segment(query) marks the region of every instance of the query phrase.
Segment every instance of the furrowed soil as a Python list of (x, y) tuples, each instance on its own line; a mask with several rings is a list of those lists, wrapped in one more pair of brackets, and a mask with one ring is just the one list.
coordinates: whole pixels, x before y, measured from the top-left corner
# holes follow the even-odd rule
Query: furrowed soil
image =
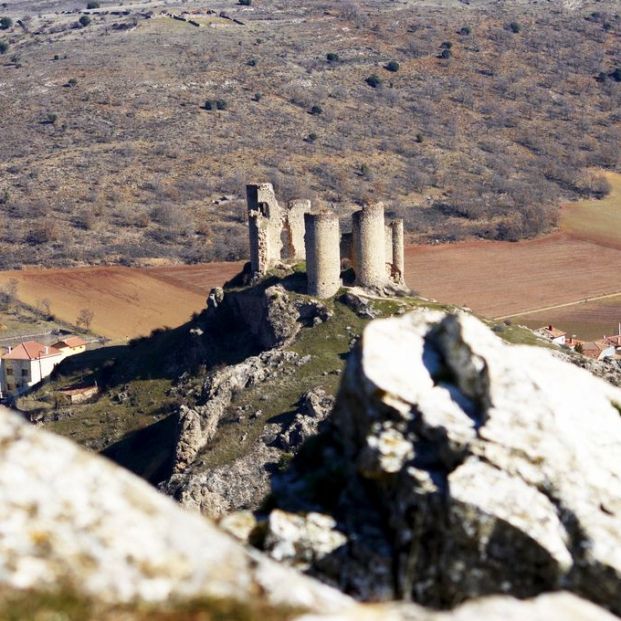
[[(220, 285), (239, 271), (239, 264), (230, 263), (204, 265), (200, 276), (195, 280), (192, 274), (192, 266), (184, 266), (186, 272), (178, 276), (178, 283), (172, 281), (169, 275), (177, 271), (175, 267), (142, 269), (117, 266), (51, 270), (29, 270), (0, 272), (0, 287), (15, 278), (18, 283), (17, 295), (21, 302), (37, 307), (46, 297), (50, 302), (50, 309), (53, 315), (66, 322), (75, 323), (78, 315), (83, 308), (95, 312), (90, 331), (115, 341), (125, 341), (138, 336), (147, 335), (154, 329), (166, 326), (175, 327), (187, 321), (193, 312), (199, 312), (205, 305), (205, 296), (201, 291), (208, 292), (211, 287)], [(196, 286), (194, 282), (200, 282), (202, 289)]]

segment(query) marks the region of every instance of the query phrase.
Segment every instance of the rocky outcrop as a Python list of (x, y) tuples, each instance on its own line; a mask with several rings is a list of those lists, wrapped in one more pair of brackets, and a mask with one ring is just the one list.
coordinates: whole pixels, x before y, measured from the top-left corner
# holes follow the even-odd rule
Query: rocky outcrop
[(473, 316), (426, 311), (374, 322), (365, 329), (360, 348), (350, 357), (333, 416), (334, 431), (325, 438), (322, 466), (328, 475), (296, 465), (288, 488), (294, 491), (280, 504), (291, 509), (304, 496), (303, 487), (331, 482), (339, 472), (342, 492), (333, 506), (324, 506), (315, 488), (313, 497), (319, 511), (331, 514), (348, 543), (335, 550), (339, 563), (331, 563), (325, 577), (364, 599), (405, 598), (444, 608), (485, 594), (506, 593), (522, 597), (565, 588), (621, 613), (621, 476), (618, 464), (621, 453), (621, 391), (541, 349), (506, 345)]
[[(334, 398), (319, 387), (306, 393), (301, 399), (298, 412), (290, 419), (286, 419), (282, 422), (268, 422), (248, 453), (227, 464), (213, 468), (205, 468), (199, 465), (175, 472), (161, 489), (176, 499), (185, 507), (196, 510), (213, 519), (219, 519), (233, 511), (258, 509), (270, 492), (272, 475), (280, 468), (283, 458), (289, 457), (299, 449), (305, 440), (318, 432), (320, 424), (332, 410)], [(186, 437), (190, 439), (197, 438), (196, 446), (200, 448), (206, 443), (200, 423), (190, 424), (199, 417), (194, 410), (186, 410), (189, 432)], [(211, 401), (204, 407), (213, 409), (219, 403)], [(222, 414), (224, 407), (216, 412), (219, 418)], [(304, 362), (295, 358), (291, 364)], [(269, 354), (271, 359), (276, 356), (274, 352)], [(180, 442), (178, 446), (183, 447), (188, 445)], [(231, 391), (227, 392), (230, 402)]]
[(245, 325), (258, 342), (261, 348), (266, 349), (284, 346), (292, 341), (303, 325), (311, 325), (325, 321), (329, 318), (330, 313), (326, 306), (320, 302), (306, 296), (292, 296), (282, 285), (278, 284), (265, 288), (257, 287), (241, 292), (227, 292), (222, 303), (226, 311), (230, 313), (241, 325)]
[(211, 373), (204, 382), (201, 399), (205, 404), (191, 408), (182, 405), (179, 412), (179, 429), (172, 474), (177, 474), (186, 470), (199, 452), (215, 435), (221, 418), (236, 392), (255, 385), (275, 376), (283, 368), (296, 364), (299, 360), (299, 356), (293, 352), (278, 350), (273, 350), (248, 358), (242, 362)]

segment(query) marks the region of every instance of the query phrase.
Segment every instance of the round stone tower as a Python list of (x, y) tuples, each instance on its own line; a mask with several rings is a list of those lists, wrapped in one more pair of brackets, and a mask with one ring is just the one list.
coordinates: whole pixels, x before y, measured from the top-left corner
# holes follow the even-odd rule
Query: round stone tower
[(354, 213), (353, 218), (354, 267), (356, 274), (356, 283), (364, 287), (382, 287), (387, 283), (384, 213), (384, 207), (382, 203), (366, 206), (361, 210)]
[(321, 298), (327, 298), (336, 294), (341, 285), (340, 274), (340, 239), (339, 220), (337, 214), (329, 212), (315, 214), (304, 213), (306, 258), (307, 270), (307, 294)]

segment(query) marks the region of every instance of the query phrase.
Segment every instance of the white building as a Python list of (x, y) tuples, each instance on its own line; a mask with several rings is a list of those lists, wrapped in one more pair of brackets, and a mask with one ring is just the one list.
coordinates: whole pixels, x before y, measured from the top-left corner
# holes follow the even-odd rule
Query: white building
[(60, 363), (67, 355), (55, 348), (32, 341), (28, 341), (9, 349), (7, 353), (0, 357), (0, 396), (17, 396), (25, 392), (31, 387), (50, 375), (56, 365)]

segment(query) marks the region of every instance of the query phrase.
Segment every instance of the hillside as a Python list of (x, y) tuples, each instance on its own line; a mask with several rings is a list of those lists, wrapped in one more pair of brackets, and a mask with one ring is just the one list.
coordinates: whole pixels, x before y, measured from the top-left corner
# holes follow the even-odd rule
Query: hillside
[[(2, 57), (0, 179), (1, 268), (140, 261), (156, 257), (190, 262), (245, 257), (243, 186), (251, 177), (273, 180), (281, 197), (310, 196), (348, 214), (352, 204), (369, 198), (385, 200), (390, 208), (405, 217), (412, 240), (453, 240), (471, 236), (506, 240), (528, 237), (555, 227), (561, 201), (605, 194), (608, 185), (591, 168), (618, 168), (621, 23), (613, 2), (581, 3), (576, 10), (566, 10), (567, 3), (507, 2), (314, 2), (306, 5), (260, 0), (245, 8), (229, 0), (199, 2), (103, 3), (86, 16), (79, 2), (14, 3), (2, 9), (14, 22), (0, 37), (8, 47)], [(89, 25), (76, 25), (79, 17), (89, 17)]]

